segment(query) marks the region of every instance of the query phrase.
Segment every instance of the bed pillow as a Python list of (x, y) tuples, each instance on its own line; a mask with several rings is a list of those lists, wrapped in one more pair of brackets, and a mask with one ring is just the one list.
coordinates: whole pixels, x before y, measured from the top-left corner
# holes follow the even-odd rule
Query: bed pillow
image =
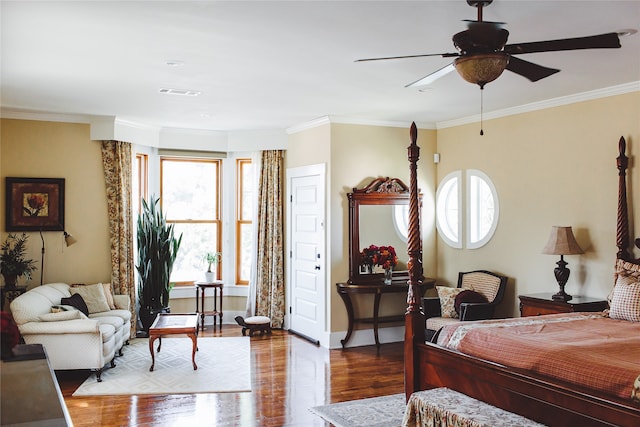
[(82, 296), (87, 306), (89, 314), (104, 312), (110, 310), (104, 291), (102, 284), (95, 284), (93, 285), (86, 285), (72, 286), (70, 289), (71, 294), (78, 294)]
[(458, 315), (455, 309), (455, 297), (459, 294), (466, 289), (462, 288), (454, 288), (443, 286), (436, 286), (436, 290), (438, 294), (440, 300), (441, 312), (441, 317), (446, 318), (457, 318)]
[(614, 286), (611, 290), (607, 298), (610, 307), (612, 303), (613, 294), (616, 286), (621, 285), (626, 285), (634, 283), (640, 281), (640, 264), (637, 264), (622, 260), (623, 259), (616, 259), (614, 278)]
[(84, 300), (80, 294), (73, 294), (71, 297), (61, 298), (61, 305), (65, 305), (73, 307), (81, 312), (87, 316), (89, 314), (87, 306)]
[(459, 317), (460, 311), (460, 305), (463, 303), (488, 303), (487, 299), (481, 294), (472, 290), (464, 289), (455, 297), (454, 306), (455, 311)]
[(616, 286), (613, 292), (609, 314), (611, 318), (636, 322), (640, 322), (640, 282), (637, 282), (629, 284)]

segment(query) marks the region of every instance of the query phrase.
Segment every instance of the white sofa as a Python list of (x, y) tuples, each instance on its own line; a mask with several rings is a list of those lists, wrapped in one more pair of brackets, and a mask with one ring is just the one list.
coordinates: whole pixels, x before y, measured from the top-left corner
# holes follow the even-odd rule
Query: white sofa
[[(127, 343), (130, 336), (131, 324), (130, 301), (128, 295), (111, 295), (115, 309), (89, 313), (88, 317), (73, 307), (61, 304), (61, 299), (70, 297), (72, 293), (71, 285), (63, 283), (53, 283), (33, 288), (12, 301), (10, 307), (13, 317), (26, 344), (40, 343), (45, 347), (51, 365), (54, 370), (89, 369), (95, 371), (98, 381), (101, 381), (101, 374), (106, 364), (110, 363), (111, 367), (115, 367), (115, 356), (122, 353), (122, 347)], [(52, 308), (56, 311), (63, 309), (64, 311), (53, 313)], [(74, 288), (74, 294), (79, 291)]]

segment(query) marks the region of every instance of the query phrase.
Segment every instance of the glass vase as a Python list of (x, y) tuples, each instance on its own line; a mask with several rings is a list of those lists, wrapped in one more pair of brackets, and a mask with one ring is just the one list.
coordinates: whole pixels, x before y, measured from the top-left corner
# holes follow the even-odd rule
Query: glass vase
[(387, 285), (391, 285), (392, 281), (392, 268), (388, 268), (384, 270), (384, 284)]

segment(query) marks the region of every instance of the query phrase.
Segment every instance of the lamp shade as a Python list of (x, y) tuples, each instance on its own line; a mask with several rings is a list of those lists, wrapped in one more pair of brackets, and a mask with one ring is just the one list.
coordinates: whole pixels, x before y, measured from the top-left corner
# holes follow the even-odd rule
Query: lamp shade
[(77, 239), (75, 238), (70, 234), (65, 231), (64, 232), (64, 240), (67, 247), (72, 245), (76, 243), (77, 241)]
[(582, 254), (584, 252), (576, 241), (572, 231), (572, 227), (568, 226), (553, 226), (548, 240), (542, 251), (543, 254), (558, 255), (565, 255)]
[(462, 78), (471, 83), (478, 84), (482, 89), (486, 83), (488, 83), (498, 78), (505, 69), (509, 61), (509, 55), (503, 52), (491, 53), (466, 56), (461, 56), (454, 61), (455, 68)]

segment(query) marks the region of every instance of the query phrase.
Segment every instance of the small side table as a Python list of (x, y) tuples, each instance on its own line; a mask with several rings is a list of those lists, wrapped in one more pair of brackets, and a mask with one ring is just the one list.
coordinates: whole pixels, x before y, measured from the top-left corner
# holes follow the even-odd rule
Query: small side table
[(522, 295), (519, 296), (520, 302), (520, 313), (522, 317), (574, 312), (595, 312), (605, 310), (608, 306), (608, 302), (605, 300), (583, 296), (573, 296), (571, 300), (567, 301), (558, 301), (552, 299), (552, 293), (538, 293), (540, 294)]
[[(223, 281), (214, 281), (212, 282), (195, 282), (196, 290), (196, 313), (199, 313), (201, 318), (200, 325), (202, 331), (204, 331), (204, 320), (207, 315), (213, 316), (213, 325), (215, 331), (216, 323), (216, 317), (219, 318), (220, 329), (221, 331), (223, 313), (222, 309), (223, 305)], [(213, 289), (214, 293), (213, 297), (214, 301), (213, 311), (205, 311), (204, 305), (205, 301), (205, 289)], [(217, 301), (218, 289), (220, 292), (220, 307), (218, 311)]]
[(8, 288), (4, 285), (0, 290), (1, 301), (0, 310), (4, 310), (5, 300), (10, 304), (13, 300), (27, 291), (27, 286), (17, 286)]

